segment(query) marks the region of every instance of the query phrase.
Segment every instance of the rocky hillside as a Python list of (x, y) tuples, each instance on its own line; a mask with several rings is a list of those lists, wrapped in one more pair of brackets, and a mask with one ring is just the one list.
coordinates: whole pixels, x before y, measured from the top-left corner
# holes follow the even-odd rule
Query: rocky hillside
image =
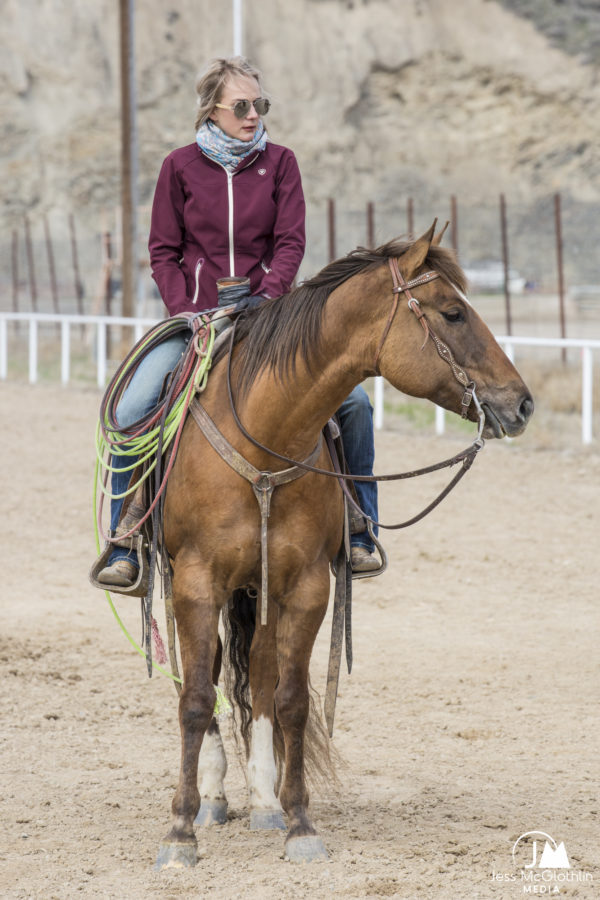
[[(552, 248), (552, 194), (562, 192), (566, 242), (577, 247), (577, 267), (590, 281), (594, 267), (586, 258), (595, 246), (600, 195), (600, 101), (597, 85), (600, 57), (600, 3), (589, 0), (463, 0), (459, 3), (435, 0), (263, 0), (259, 4), (245, 3), (245, 52), (263, 69), (274, 106), (267, 122), (272, 139), (294, 147), (300, 162), (309, 206), (310, 247), (306, 265), (310, 270), (325, 261), (324, 211), (326, 197), (338, 198), (340, 253), (365, 240), (364, 209), (368, 200), (376, 203), (377, 238), (383, 240), (406, 230), (406, 199), (414, 198), (417, 228), (427, 227), (433, 214), (446, 216), (451, 193), (458, 198), (461, 242), (471, 258), (497, 255), (497, 196), (506, 193), (518, 262), (525, 261), (536, 279), (547, 265), (538, 248)], [(91, 232), (99, 232), (101, 212), (118, 204), (119, 134), (118, 3), (114, 0), (7, 0), (3, 5), (0, 87), (2, 154), (0, 160), (0, 227), (5, 237), (26, 212), (34, 219), (46, 210), (75, 210)], [(139, 182), (141, 203), (150, 203), (160, 162), (171, 148), (193, 140), (194, 74), (210, 56), (231, 53), (231, 4), (193, 0), (162, 3), (146, 0), (136, 10), (136, 69), (139, 104)]]

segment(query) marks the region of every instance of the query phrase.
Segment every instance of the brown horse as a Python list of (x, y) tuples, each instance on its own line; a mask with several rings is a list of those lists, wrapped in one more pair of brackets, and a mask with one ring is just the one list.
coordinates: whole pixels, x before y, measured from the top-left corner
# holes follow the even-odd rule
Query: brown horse
[[(285, 828), (282, 811), (287, 815), (286, 853), (293, 861), (327, 856), (309, 818), (304, 762), (312, 749), (305, 731), (310, 707), (308, 673), (313, 644), (327, 608), (330, 588), (330, 567), (342, 540), (343, 500), (337, 480), (310, 473), (274, 491), (269, 517), (269, 587), (267, 624), (262, 626), (254, 608), (244, 611), (261, 587), (261, 516), (250, 484), (230, 469), (191, 420), (186, 425), (168, 486), (164, 523), (166, 546), (174, 562), (173, 603), (181, 650), (183, 683), (179, 706), (182, 749), (179, 782), (172, 804), (173, 824), (162, 845), (156, 867), (192, 865), (196, 863), (195, 819), (206, 825), (227, 819), (223, 782), (226, 766), (218, 725), (213, 716), (221, 656), (219, 616), (224, 607), (239, 625), (232, 652), (240, 679), (246, 679), (252, 701), (248, 773), (252, 828)], [(232, 381), (238, 414), (247, 432), (267, 447), (294, 459), (305, 460), (318, 444), (323, 427), (353, 388), (367, 377), (380, 373), (400, 391), (429, 399), (451, 411), (460, 411), (465, 391), (433, 343), (441, 338), (474, 384), (485, 418), (484, 436), (519, 435), (533, 412), (533, 401), (522, 379), (464, 295), (465, 277), (452, 252), (440, 247), (434, 237), (434, 227), (414, 242), (392, 242), (374, 251), (359, 250), (325, 268), (318, 276), (282, 298), (264, 303), (241, 320), (232, 362)], [(257, 470), (274, 472), (287, 466), (245, 439), (235, 424), (227, 394), (227, 354), (216, 362), (201, 402), (224, 436)], [(402, 288), (394, 293), (389, 261), (395, 259), (403, 279), (420, 281), (409, 304)], [(274, 734), (282, 751), (283, 780), (277, 797)], [(327, 449), (322, 449), (315, 465), (331, 469)], [(478, 413), (471, 404), (467, 415), (475, 421)], [(423, 338), (429, 328), (434, 341)]]

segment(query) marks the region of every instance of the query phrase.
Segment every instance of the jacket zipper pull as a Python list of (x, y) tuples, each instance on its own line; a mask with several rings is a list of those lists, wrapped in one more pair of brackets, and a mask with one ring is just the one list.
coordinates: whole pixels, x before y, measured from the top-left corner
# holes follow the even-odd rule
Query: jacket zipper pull
[(195, 271), (195, 293), (191, 304), (197, 304), (199, 293), (199, 278), (201, 269), (204, 262), (204, 258), (199, 258), (196, 264)]

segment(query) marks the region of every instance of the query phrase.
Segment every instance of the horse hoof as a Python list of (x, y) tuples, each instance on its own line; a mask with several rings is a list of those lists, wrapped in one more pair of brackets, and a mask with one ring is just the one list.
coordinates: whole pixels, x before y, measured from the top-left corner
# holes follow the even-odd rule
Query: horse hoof
[(194, 867), (197, 863), (197, 849), (195, 843), (161, 843), (154, 869), (159, 871), (170, 868), (187, 868)]
[(227, 809), (228, 807), (227, 800), (202, 800), (200, 809), (194, 822), (195, 825), (206, 827), (217, 825), (224, 825), (227, 821)]
[(284, 821), (282, 812), (278, 810), (260, 810), (252, 809), (250, 816), (250, 830), (286, 830), (286, 826)]
[(292, 862), (311, 862), (325, 860), (329, 858), (324, 844), (318, 835), (308, 835), (290, 838), (286, 843), (285, 848), (286, 857)]

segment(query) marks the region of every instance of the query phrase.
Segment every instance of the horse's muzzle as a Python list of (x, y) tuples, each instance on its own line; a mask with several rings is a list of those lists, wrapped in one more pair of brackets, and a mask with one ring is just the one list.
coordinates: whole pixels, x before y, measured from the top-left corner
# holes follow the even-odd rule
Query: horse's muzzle
[(516, 411), (511, 408), (503, 408), (499, 405), (493, 404), (488, 401), (482, 401), (481, 405), (485, 415), (485, 425), (483, 433), (484, 438), (501, 438), (505, 436), (516, 437), (524, 431), (534, 411), (534, 400), (527, 391), (520, 399)]

